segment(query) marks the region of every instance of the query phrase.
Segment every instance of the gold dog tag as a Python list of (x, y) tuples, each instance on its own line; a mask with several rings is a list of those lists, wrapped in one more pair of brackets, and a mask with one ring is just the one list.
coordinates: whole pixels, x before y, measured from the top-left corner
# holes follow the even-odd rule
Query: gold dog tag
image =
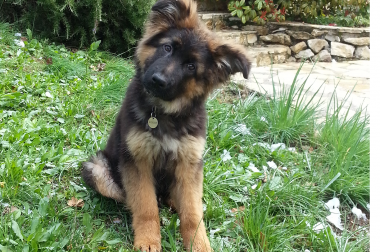
[(154, 117), (153, 116), (149, 118), (148, 123), (149, 127), (153, 129), (157, 127), (158, 125), (158, 120)]

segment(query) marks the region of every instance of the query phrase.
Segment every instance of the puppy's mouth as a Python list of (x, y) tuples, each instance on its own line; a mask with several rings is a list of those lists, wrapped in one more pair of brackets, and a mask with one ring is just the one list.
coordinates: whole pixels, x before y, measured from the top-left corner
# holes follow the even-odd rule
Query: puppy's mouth
[(158, 88), (154, 88), (154, 86), (145, 85), (144, 83), (144, 89), (146, 93), (148, 96), (160, 99), (164, 101), (172, 101), (174, 98), (169, 94), (169, 90), (163, 90)]

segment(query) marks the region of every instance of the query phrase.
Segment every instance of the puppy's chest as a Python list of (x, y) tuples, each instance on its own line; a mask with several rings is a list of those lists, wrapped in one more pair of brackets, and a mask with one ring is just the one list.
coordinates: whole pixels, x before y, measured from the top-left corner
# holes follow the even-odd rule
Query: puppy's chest
[(188, 163), (197, 163), (201, 160), (205, 141), (203, 137), (198, 137), (190, 135), (185, 135), (177, 138), (170, 135), (166, 134), (159, 138), (155, 137), (151, 132), (134, 128), (128, 133), (126, 141), (128, 148), (135, 162), (139, 163), (143, 163), (150, 166), (152, 168), (161, 168), (165, 165), (174, 165), (185, 162)]

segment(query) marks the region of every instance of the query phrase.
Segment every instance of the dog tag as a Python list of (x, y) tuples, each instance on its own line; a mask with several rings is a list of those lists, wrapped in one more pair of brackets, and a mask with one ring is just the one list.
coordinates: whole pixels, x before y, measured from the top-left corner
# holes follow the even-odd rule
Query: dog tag
[(148, 123), (149, 127), (153, 129), (157, 127), (158, 125), (158, 120), (154, 117), (153, 116), (149, 118)]

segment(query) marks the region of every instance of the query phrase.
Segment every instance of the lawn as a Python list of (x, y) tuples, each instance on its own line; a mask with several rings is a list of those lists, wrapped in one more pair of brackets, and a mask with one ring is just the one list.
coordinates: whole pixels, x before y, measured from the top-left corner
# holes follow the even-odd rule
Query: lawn
[[(208, 120), (206, 149), (204, 155), (204, 216), (212, 247), (217, 251), (369, 251), (369, 134), (369, 117), (362, 108), (351, 118), (340, 111), (341, 106), (333, 96), (330, 105), (336, 111), (324, 117), (321, 124), (315, 123), (319, 116), (319, 92), (314, 96), (312, 103), (302, 95), (303, 85), (276, 91), (276, 95), (272, 100), (264, 95), (250, 91), (233, 83), (229, 83), (214, 92), (207, 102)], [(96, 42), (87, 50), (76, 50), (34, 39), (31, 33), (21, 35), (27, 39), (22, 48), (18, 34), (7, 25), (0, 23), (0, 251), (132, 251), (133, 234), (130, 215), (121, 204), (101, 196), (86, 186), (80, 176), (81, 163), (105, 145), (127, 87), (134, 74), (133, 61), (98, 51)], [(160, 212), (163, 251), (183, 251), (177, 215), (170, 208), (162, 207)], [(360, 211), (366, 214), (367, 219), (361, 218)]]

